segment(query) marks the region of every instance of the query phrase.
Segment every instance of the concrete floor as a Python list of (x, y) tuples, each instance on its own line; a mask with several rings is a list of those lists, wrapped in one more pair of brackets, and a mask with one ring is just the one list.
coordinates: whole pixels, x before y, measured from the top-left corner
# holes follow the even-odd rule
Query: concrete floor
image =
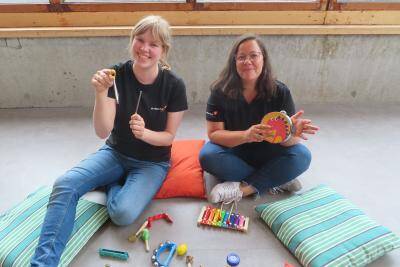
[[(309, 189), (321, 183), (329, 185), (348, 198), (361, 208), (371, 217), (400, 235), (399, 166), (400, 134), (400, 105), (385, 104), (352, 107), (333, 104), (324, 105), (297, 105), (322, 128), (318, 135), (311, 138), (307, 143), (313, 154), (313, 161), (309, 170), (301, 177), (305, 189)], [(194, 256), (195, 266), (212, 267), (225, 267), (225, 257), (230, 251), (240, 254), (242, 267), (284, 266), (285, 261), (299, 267), (295, 259), (280, 243), (257, 217), (253, 209), (257, 204), (287, 197), (266, 195), (257, 200), (247, 199), (240, 202), (239, 211), (251, 218), (248, 233), (244, 234), (226, 230), (196, 227), (196, 220), (202, 206), (206, 204), (205, 200), (191, 199), (156, 200), (135, 224), (125, 227), (117, 227), (108, 222), (92, 239), (76, 258), (71, 266), (103, 266), (107, 263), (113, 266), (150, 266), (150, 254), (145, 252), (142, 242), (130, 243), (125, 239), (138, 228), (147, 217), (162, 212), (168, 212), (175, 221), (172, 225), (162, 222), (156, 222), (151, 230), (150, 246), (153, 250), (159, 243), (165, 240), (188, 244), (188, 253)], [(67, 109), (20, 109), (0, 110), (0, 138), (1, 142), (0, 157), (0, 212), (4, 211), (20, 201), (29, 193), (44, 185), (51, 185), (56, 178), (101, 145), (103, 141), (96, 138), (91, 123), (91, 110), (71, 108)], [(186, 115), (176, 139), (195, 138), (205, 138), (204, 106), (193, 106)], [(99, 247), (111, 248), (130, 252), (129, 262), (121, 262), (100, 258), (96, 252)], [(400, 266), (400, 250), (396, 250), (375, 262), (370, 266)], [(175, 257), (170, 266), (186, 266), (183, 259)]]

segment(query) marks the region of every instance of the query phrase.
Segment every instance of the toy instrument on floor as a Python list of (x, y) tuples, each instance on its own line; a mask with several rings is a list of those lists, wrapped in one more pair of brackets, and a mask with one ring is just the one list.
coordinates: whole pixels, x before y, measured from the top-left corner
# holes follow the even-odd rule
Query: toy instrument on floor
[(220, 208), (210, 206), (204, 206), (201, 211), (197, 221), (197, 225), (202, 225), (211, 226), (236, 230), (244, 232), (247, 232), (249, 223), (249, 217), (246, 217), (236, 212), (233, 212), (233, 208), (235, 204), (233, 202), (230, 211), (223, 209), (223, 203)]

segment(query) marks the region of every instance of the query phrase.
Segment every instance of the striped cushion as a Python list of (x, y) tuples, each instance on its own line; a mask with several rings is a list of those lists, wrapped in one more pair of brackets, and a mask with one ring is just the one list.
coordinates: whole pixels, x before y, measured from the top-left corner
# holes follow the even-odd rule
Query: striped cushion
[(257, 206), (256, 210), (279, 240), (284, 244), (303, 266), (363, 266), (377, 259), (392, 250), (400, 247), (400, 238), (386, 228), (369, 219), (361, 210), (330, 188), (322, 185), (312, 189), (300, 195), (294, 196), (284, 200), (269, 204), (268, 203)]
[[(48, 200), (51, 192), (51, 188), (44, 187), (27, 197), (24, 201), (0, 216), (0, 266), (5, 267), (13, 266), (18, 267), (30, 265), (30, 260), (33, 255), (36, 245), (37, 245), (42, 223), (46, 212)], [(70, 239), (68, 242), (60, 261), (60, 266), (67, 266), (91, 237), (108, 219), (108, 215), (105, 207), (96, 203), (81, 199), (78, 204), (74, 228)]]

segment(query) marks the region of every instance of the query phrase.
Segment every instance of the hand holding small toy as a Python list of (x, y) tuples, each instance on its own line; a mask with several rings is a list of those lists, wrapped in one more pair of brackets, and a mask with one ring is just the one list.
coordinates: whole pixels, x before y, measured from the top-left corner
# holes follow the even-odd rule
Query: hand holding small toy
[(255, 124), (257, 125), (253, 125), (245, 131), (245, 137), (244, 137), (247, 143), (256, 142), (260, 142), (264, 141), (265, 138), (270, 135), (271, 128), (269, 125), (263, 124)]
[(108, 88), (112, 86), (114, 83), (114, 77), (113, 77), (110, 69), (103, 69), (98, 71), (92, 76), (91, 83), (92, 85), (95, 89), (97, 93), (99, 93), (103, 94), (107, 92)]
[(141, 139), (143, 137), (146, 127), (145, 129), (145, 124), (144, 119), (138, 114), (136, 113), (132, 115), (129, 122), (130, 128), (133, 134), (137, 139)]

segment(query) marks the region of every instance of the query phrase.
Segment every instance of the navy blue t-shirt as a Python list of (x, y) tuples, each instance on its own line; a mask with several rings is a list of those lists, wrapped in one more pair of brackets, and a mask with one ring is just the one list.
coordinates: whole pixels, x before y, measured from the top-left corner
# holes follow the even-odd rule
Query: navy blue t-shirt
[[(170, 160), (171, 146), (154, 146), (136, 138), (133, 134), (129, 124), (130, 118), (135, 112), (136, 107), (140, 92), (142, 90), (138, 113), (144, 120), (146, 128), (153, 131), (164, 131), (166, 127), (168, 112), (176, 112), (183, 111), (188, 109), (186, 94), (186, 89), (183, 80), (171, 71), (159, 68), (159, 72), (157, 77), (153, 84), (147, 85), (141, 84), (134, 75), (132, 67), (133, 62), (130, 60), (113, 67), (116, 71), (116, 80), (119, 99), (119, 103), (116, 107), (116, 115), (114, 123), (114, 127), (106, 143), (121, 153), (139, 160), (158, 162)], [(108, 91), (108, 96), (115, 99), (114, 89), (111, 86)]]
[[(212, 90), (211, 94), (208, 100), (206, 112), (206, 117), (207, 121), (218, 122), (223, 122), (226, 130), (235, 131), (241, 131), (246, 130), (253, 125), (261, 123), (262, 118), (269, 112), (285, 110), (288, 116), (294, 115), (295, 111), (295, 106), (290, 91), (286, 85), (279, 81), (276, 81), (276, 88), (277, 88), (275, 96), (268, 100), (256, 97), (251, 103), (247, 103), (247, 102), (242, 94), (236, 99), (227, 96), (220, 90)], [(254, 151), (255, 148), (271, 149), (278, 144), (271, 144), (265, 141), (258, 143), (246, 143), (236, 147), (236, 150), (250, 150)]]

